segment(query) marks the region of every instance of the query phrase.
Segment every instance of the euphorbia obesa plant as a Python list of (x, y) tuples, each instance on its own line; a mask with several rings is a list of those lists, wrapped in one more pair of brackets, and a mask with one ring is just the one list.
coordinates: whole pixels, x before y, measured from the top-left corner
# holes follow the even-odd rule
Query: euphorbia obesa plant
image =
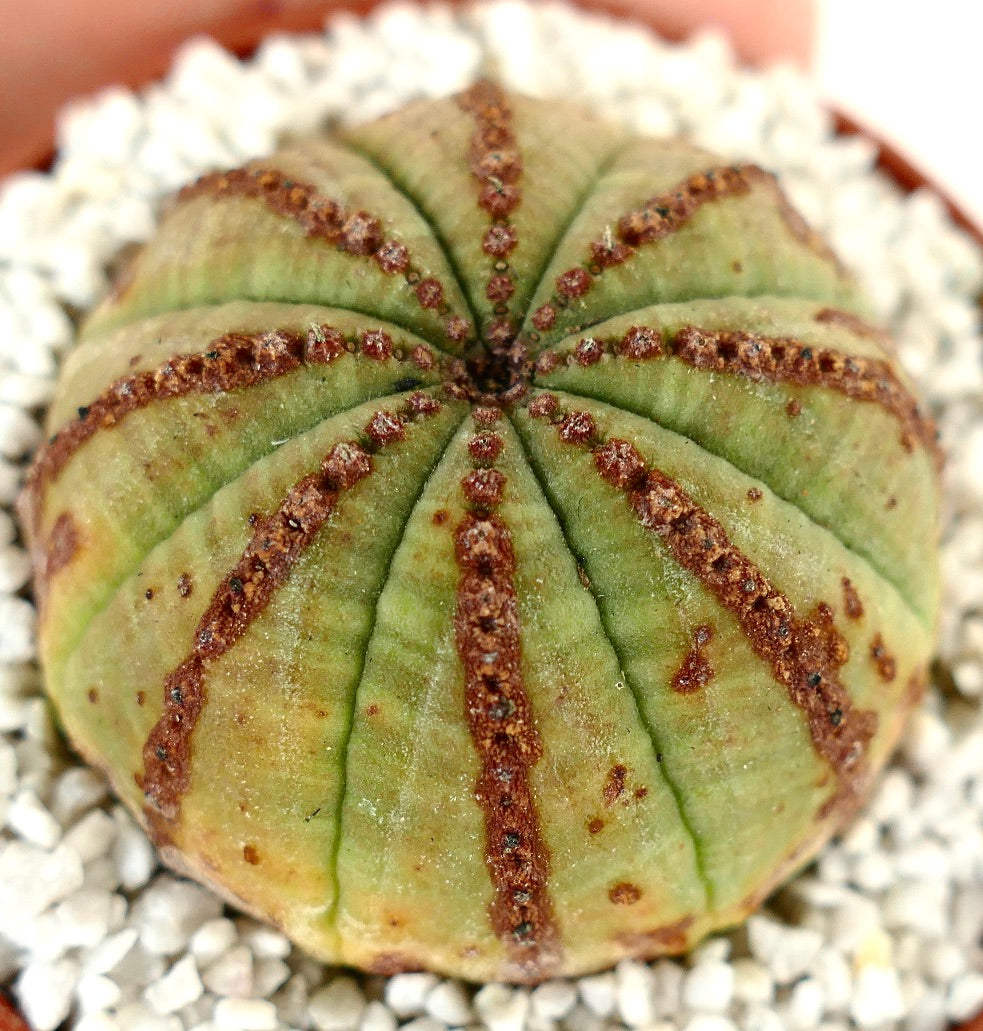
[(935, 438), (881, 332), (867, 324), (853, 279), (759, 167), (729, 165), (684, 143), (637, 139), (565, 104), (523, 100), (482, 82), (456, 98), (418, 104), (337, 138), (310, 140), (239, 170), (207, 175), (181, 192), (158, 231), (87, 325), (65, 368), (22, 507), (36, 562), (43, 663), (51, 695), (72, 740), (110, 779), (171, 863), (279, 926), (314, 955), (384, 973), (422, 966), (475, 979), (533, 981), (686, 948), (711, 930), (736, 923), (814, 852), (861, 802), (923, 684), (937, 606)]

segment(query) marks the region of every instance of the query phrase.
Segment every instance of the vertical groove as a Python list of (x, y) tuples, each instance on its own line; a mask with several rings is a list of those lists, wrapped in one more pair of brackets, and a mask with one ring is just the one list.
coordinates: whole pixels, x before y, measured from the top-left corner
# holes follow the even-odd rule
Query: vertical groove
[(585, 570), (588, 582), (587, 589), (594, 603), (605, 639), (615, 656), (634, 701), (639, 720), (649, 739), (656, 763), (675, 802), (680, 821), (693, 845), (696, 872), (706, 895), (708, 912), (713, 910), (715, 892), (713, 884), (708, 878), (701, 841), (687, 815), (680, 790), (666, 768), (657, 732), (646, 717), (641, 701), (641, 692), (627, 671), (626, 657), (617, 643), (601, 598), (592, 587), (593, 579), (588, 561), (577, 552), (568, 534), (566, 523), (559, 505), (548, 484), (548, 479), (524, 441), (521, 428), (512, 420), (518, 438), (522, 444), (524, 454), (531, 470), (556, 520), (567, 548), (576, 563)]

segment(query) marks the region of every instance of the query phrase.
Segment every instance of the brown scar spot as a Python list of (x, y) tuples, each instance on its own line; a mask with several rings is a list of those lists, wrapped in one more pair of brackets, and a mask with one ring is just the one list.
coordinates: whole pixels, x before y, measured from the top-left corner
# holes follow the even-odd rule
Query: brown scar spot
[(896, 660), (887, 650), (881, 634), (879, 632), (873, 639), (870, 646), (870, 655), (876, 667), (879, 676), (883, 682), (890, 682), (895, 679), (897, 668)]
[(578, 577), (583, 587), (587, 590), (591, 590), (591, 583), (585, 569), (582, 565), (578, 564), (577, 567), (577, 571)]
[(451, 514), (445, 509), (439, 509), (433, 514), (432, 519), (433, 525), (440, 526), (447, 522)]
[(843, 577), (841, 582), (843, 590), (844, 600), (844, 610), (848, 618), (855, 620), (862, 618), (864, 611), (862, 603), (858, 594), (854, 586), (849, 578)]
[(749, 488), (747, 492), (747, 497), (750, 502), (757, 502), (762, 498), (763, 492), (758, 488)]
[(244, 861), (251, 865), (258, 865), (261, 861), (259, 852), (254, 845), (250, 844), (243, 845), (242, 853)]
[(641, 890), (635, 885), (627, 882), (620, 882), (609, 888), (608, 897), (612, 903), (618, 905), (632, 905), (638, 902), (642, 894)]
[(680, 667), (674, 675), (671, 684), (673, 690), (681, 694), (691, 694), (705, 686), (714, 677), (714, 670), (704, 654), (703, 650), (713, 637), (713, 629), (708, 625), (700, 625), (694, 630), (692, 647), (686, 655)]
[[(901, 442), (906, 451), (912, 451), (916, 439), (928, 450), (939, 466), (941, 459), (934, 422), (924, 415), (889, 363), (880, 359), (849, 355), (837, 350), (810, 346), (792, 338), (760, 336), (742, 331), (706, 330), (690, 325), (679, 331), (671, 342), (674, 355), (685, 363), (702, 370), (740, 375), (752, 380), (791, 384), (833, 390), (854, 400), (877, 404), (897, 420), (901, 429)], [(789, 414), (797, 414), (802, 408), (794, 401), (789, 404)]]
[(538, 982), (559, 963), (560, 941), (548, 888), (550, 857), (542, 833), (530, 785), (530, 771), (542, 756), (542, 743), (535, 725), (521, 670), (521, 641), (517, 596), (514, 584), (515, 558), (510, 530), (497, 515), (482, 516), (468, 513), (454, 530), (455, 557), (461, 572), (454, 621), (456, 647), (464, 669), (466, 718), (481, 766), (474, 794), (484, 816), (486, 842), (485, 860), (495, 891), (488, 915), (495, 934), (506, 944), (517, 978)]
[(146, 693), (142, 690), (136, 691), (136, 699), (138, 706), (144, 706), (146, 701)]
[(604, 820), (596, 817), (590, 820), (587, 825), (588, 832), (592, 835), (596, 835), (604, 828), (605, 824)]
[(379, 711), (379, 705), (376, 703), (372, 703), (368, 706), (367, 706), (365, 711), (367, 716), (373, 716), (377, 715)]
[(43, 568), (39, 579), (40, 593), (42, 598), (46, 592), (47, 581), (71, 563), (80, 549), (81, 537), (76, 521), (70, 512), (62, 511), (55, 520), (49, 533), (43, 559)]
[(802, 407), (800, 401), (796, 399), (791, 399), (786, 406), (786, 412), (791, 417), (796, 417), (800, 415), (802, 411)]
[(402, 973), (412, 972), (421, 970), (424, 966), (420, 962), (400, 953), (391, 952), (379, 954), (371, 961), (367, 968), (370, 973), (387, 977)]
[(615, 764), (608, 772), (602, 791), (602, 795), (605, 805), (612, 806), (624, 792), (628, 769), (622, 764)]
[(688, 933), (695, 921), (693, 916), (689, 915), (669, 924), (651, 930), (619, 934), (616, 940), (634, 955), (640, 958), (679, 953), (686, 949), (689, 941)]
[(98, 702), (99, 698), (99, 694), (97, 688), (90, 688), (87, 693), (87, 697), (89, 702), (94, 704)]
[(193, 582), (191, 577), (186, 573), (182, 573), (177, 580), (177, 591), (180, 597), (185, 598), (190, 597), (193, 592)]

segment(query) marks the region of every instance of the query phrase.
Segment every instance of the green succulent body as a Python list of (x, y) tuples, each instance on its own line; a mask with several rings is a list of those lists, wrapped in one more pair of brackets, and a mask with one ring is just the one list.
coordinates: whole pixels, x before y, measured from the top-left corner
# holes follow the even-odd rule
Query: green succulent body
[(856, 285), (759, 168), (730, 166), (684, 143), (638, 140), (574, 107), (513, 97), (484, 82), (457, 98), (418, 104), (338, 138), (304, 142), (243, 170), (206, 176), (181, 194), (68, 358), (23, 505), (37, 569), (42, 658), (50, 694), (72, 740), (111, 780), (171, 863), (278, 926), (317, 957), (382, 972), (425, 967), (477, 980), (529, 981), (598, 969), (623, 957), (676, 952), (747, 914), (856, 810), (924, 683), (938, 601), (935, 545), (938, 499), (934, 437), (882, 335), (865, 324)]

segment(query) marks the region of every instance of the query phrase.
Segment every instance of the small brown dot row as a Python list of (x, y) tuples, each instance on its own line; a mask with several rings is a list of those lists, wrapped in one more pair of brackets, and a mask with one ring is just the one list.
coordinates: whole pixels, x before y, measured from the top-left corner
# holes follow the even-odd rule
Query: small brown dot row
[(307, 236), (322, 240), (355, 257), (371, 257), (382, 272), (388, 275), (402, 275), (421, 307), (445, 316), (445, 333), (456, 344), (467, 339), (471, 331), (470, 323), (461, 316), (453, 313), (445, 297), (443, 285), (438, 278), (426, 275), (414, 265), (408, 248), (401, 241), (386, 238), (380, 218), (364, 210), (352, 211), (336, 200), (323, 196), (313, 184), (297, 182), (277, 170), (240, 168), (224, 172), (206, 174), (180, 192), (179, 201), (186, 201), (201, 195), (246, 197), (260, 200), (272, 211), (299, 224)]
[[(923, 414), (915, 400), (886, 360), (848, 355), (838, 350), (810, 346), (792, 338), (766, 337), (740, 331), (711, 331), (688, 325), (676, 334), (672, 343), (672, 354), (687, 364), (701, 370), (738, 374), (749, 379), (805, 386), (816, 386), (835, 391), (857, 401), (877, 404), (897, 420), (901, 428), (901, 443), (906, 451), (913, 452), (916, 440), (930, 453), (938, 466), (942, 461), (934, 422)], [(789, 414), (799, 414), (801, 406)]]
[(145, 795), (145, 817), (154, 839), (159, 843), (169, 840), (172, 826), (179, 819), (181, 802), (191, 780), (192, 737), (207, 700), (206, 678), (209, 666), (235, 645), (289, 577), (291, 570), (334, 510), (342, 492), (352, 489), (373, 471), (372, 453), (405, 438), (407, 424), (438, 412), (442, 406), (434, 396), (417, 391), (395, 411), (377, 410), (363, 429), (369, 445), (347, 440), (334, 445), (316, 470), (293, 485), (277, 508), (268, 516), (251, 515), (248, 521), (253, 533), (239, 560), (218, 586), (197, 625), (190, 654), (164, 679), (163, 713), (149, 733), (143, 748), (143, 770), (135, 778)]
[(478, 205), (493, 220), (482, 240), (482, 251), (492, 262), (484, 293), (497, 317), (484, 332), (492, 348), (508, 346), (516, 336), (517, 327), (509, 316), (508, 304), (517, 287), (507, 261), (519, 243), (516, 230), (510, 219), (522, 200), (521, 180), (523, 163), (513, 128), (513, 115), (506, 96), (498, 86), (483, 79), (456, 98), (459, 106), (473, 117), (476, 126), (470, 141), (469, 168), (479, 187)]
[(491, 428), (498, 419), (476, 418), (477, 431), (466, 442), (473, 468), (460, 480), (463, 496), (470, 509), (454, 530), (455, 556), (461, 571), (454, 620), (456, 646), (464, 669), (466, 717), (481, 767), (474, 794), (485, 818), (485, 861), (496, 892), (489, 911), (493, 930), (507, 946), (517, 979), (538, 981), (559, 964), (559, 938), (548, 889), (550, 862), (531, 791), (529, 772), (542, 755), (542, 743), (534, 722), (521, 671), (521, 636), (514, 579), (515, 561), (511, 532), (496, 511), (503, 502), (507, 479), (495, 465), (505, 446), (504, 438)]
[[(430, 347), (419, 343), (408, 350), (397, 344), (385, 330), (372, 329), (346, 334), (328, 325), (314, 324), (305, 333), (280, 329), (255, 333), (230, 332), (214, 339), (200, 352), (177, 354), (153, 369), (116, 380), (94, 400), (78, 409), (78, 418), (56, 434), (37, 452), (27, 478), (32, 524), (36, 529), (42, 490), (59, 475), (76, 451), (99, 431), (117, 426), (131, 413), (159, 401), (195, 393), (204, 394), (223, 393), (253, 386), (283, 376), (305, 365), (328, 365), (348, 352), (379, 362), (392, 360), (406, 362), (420, 372), (432, 372), (438, 365), (438, 358)], [(410, 374), (394, 382), (394, 390), (409, 390), (421, 381)]]
[(563, 411), (555, 395), (542, 393), (528, 409), (530, 416), (551, 421), (561, 441), (590, 450), (597, 472), (606, 483), (625, 494), (627, 502), (642, 526), (658, 535), (675, 561), (696, 577), (737, 620), (752, 650), (770, 665), (774, 679), (786, 689), (791, 701), (805, 713), (815, 749), (839, 775), (841, 792), (854, 798), (867, 780), (866, 748), (876, 729), (876, 713), (855, 709), (838, 675), (849, 656), (848, 644), (836, 628), (830, 606), (820, 602), (812, 616), (798, 616), (788, 598), (732, 543), (722, 525), (690, 497), (677, 482), (646, 463), (632, 443), (618, 438), (605, 438), (589, 411)]
[[(833, 390), (855, 400), (879, 405), (901, 424), (901, 445), (910, 453), (917, 441), (929, 451), (937, 465), (941, 463), (935, 423), (926, 416), (887, 360), (851, 355), (835, 349), (809, 345), (790, 337), (770, 337), (737, 330), (710, 330), (689, 324), (673, 334), (646, 326), (632, 326), (624, 334), (608, 337), (584, 336), (574, 345), (543, 351), (536, 360), (535, 373), (545, 376), (564, 365), (587, 368), (613, 358), (635, 361), (673, 357), (698, 370), (742, 376), (746, 379)], [(787, 404), (787, 414), (792, 418), (802, 413), (802, 401), (794, 398)]]
[(590, 243), (585, 263), (570, 268), (557, 276), (551, 301), (534, 311), (532, 322), (537, 329), (545, 332), (553, 327), (556, 317), (556, 310), (584, 297), (605, 270), (625, 263), (635, 255), (640, 247), (666, 237), (682, 228), (703, 205), (714, 201), (747, 193), (754, 182), (763, 179), (774, 181), (772, 177), (756, 166), (722, 166), (694, 174), (667, 192), (651, 198), (642, 207), (628, 212), (619, 218), (615, 230), (607, 228), (601, 238)]

